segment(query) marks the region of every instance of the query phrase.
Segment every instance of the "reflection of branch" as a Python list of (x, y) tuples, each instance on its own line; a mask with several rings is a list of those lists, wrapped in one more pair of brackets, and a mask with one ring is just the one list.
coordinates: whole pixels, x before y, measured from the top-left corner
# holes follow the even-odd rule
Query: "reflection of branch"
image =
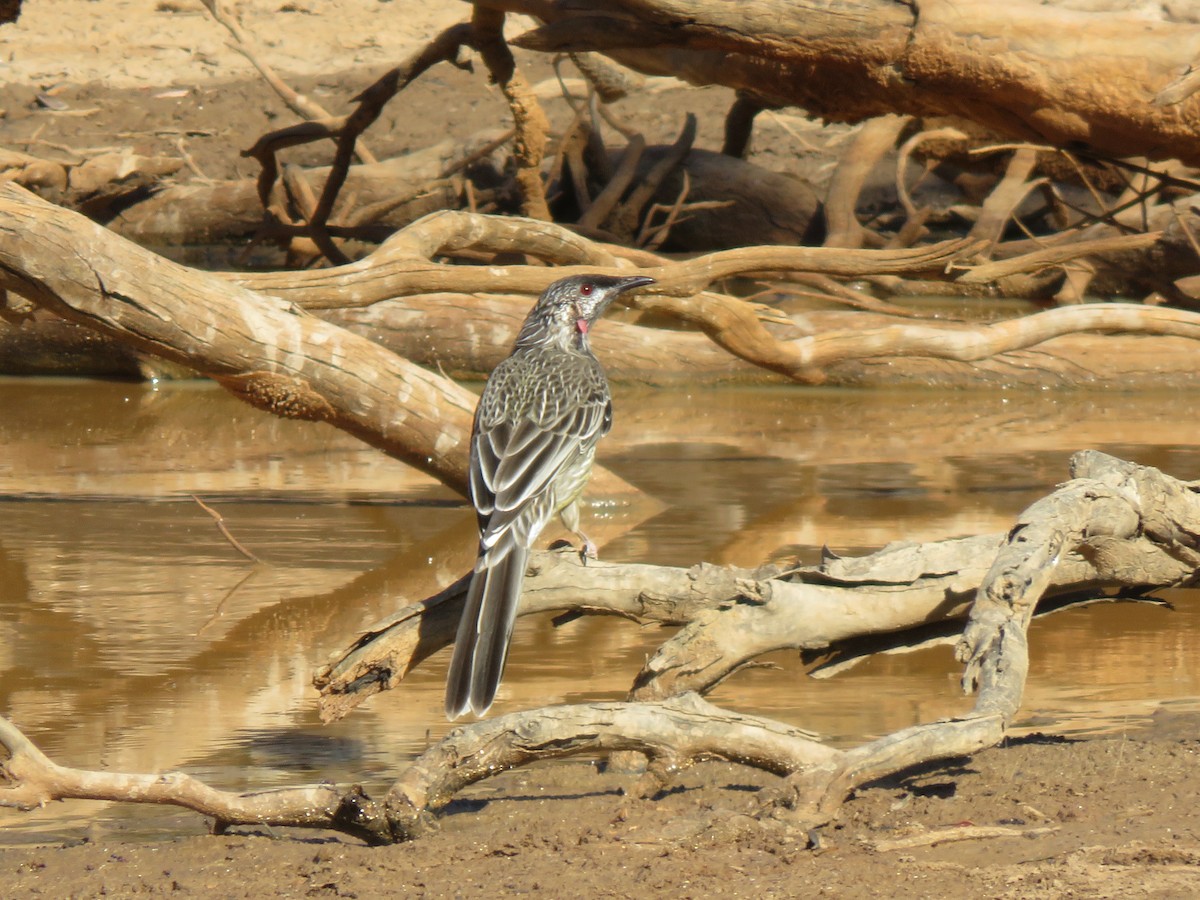
[(260, 563), (263, 561), (238, 541), (225, 524), (223, 517), (219, 512), (206, 504), (196, 495), (192, 493), (191, 498), (206, 512), (213, 518), (222, 534), (236, 550), (248, 559), (256, 563)]
[(404, 459), (448, 484), (466, 490), (466, 442), (476, 398), (470, 391), (408, 362), (367, 340), (323, 321), (277, 299), (257, 295), (209, 273), (186, 268), (157, 257), (79, 215), (40, 200), (15, 185), (0, 186), (0, 217), (6, 236), (0, 243), (0, 284), (65, 317), (127, 343), (155, 357), (175, 361), (210, 376), (249, 403), (282, 416), (329, 422)]
[[(787, 579), (771, 567), (755, 570), (705, 565), (689, 569), (598, 561), (583, 567), (567, 555), (548, 552), (532, 555), (521, 603), (521, 614), (566, 610), (620, 615), (647, 622), (684, 626), (662, 645), (637, 675), (631, 699), (654, 702), (689, 691), (705, 691), (744, 664), (765, 654), (791, 648), (816, 653), (871, 635), (900, 635), (963, 618), (977, 590), (983, 589), (1003, 536), (981, 535), (967, 538), (888, 547), (866, 557), (829, 560), (818, 567), (802, 569)], [(368, 631), (317, 674), (322, 716), (326, 721), (342, 717), (368, 697), (397, 686), (419, 662), (452, 640), (466, 584), (465, 578), (441, 593), (401, 610)], [(1119, 562), (1118, 547), (1109, 543), (1102, 558), (1094, 561), (1074, 552), (1048, 571), (1038, 599), (1096, 589), (1100, 585), (1135, 588), (1141, 575), (1157, 586), (1176, 583), (1188, 573), (1179, 563), (1140, 547), (1141, 568)], [(1161, 513), (1179, 518), (1187, 515), (1186, 499), (1177, 490)], [(1045, 502), (1063, 505), (1072, 494), (1064, 488)], [(1146, 496), (1165, 497), (1167, 492), (1147, 486)], [(1095, 490), (1075, 481), (1070, 490)], [(1165, 484), (1178, 483), (1156, 473)], [(1191, 527), (1184, 518), (1179, 530)], [(1147, 569), (1154, 559), (1160, 568)], [(1109, 466), (1129, 465), (1112, 460)]]
[(222, 616), (226, 606), (240, 590), (260, 569), (252, 568), (231, 587), (217, 605), (210, 616), (195, 633), (197, 637), (201, 636), (206, 630)]
[(29, 810), (55, 800), (80, 799), (168, 804), (184, 807), (214, 819), (216, 832), (234, 824), (258, 824), (335, 829), (358, 837), (369, 843), (388, 843), (387, 821), (381, 810), (356, 785), (343, 789), (331, 784), (243, 793), (235, 793), (212, 788), (184, 773), (134, 774), (84, 770), (60, 766), (49, 759), (10, 722), (0, 716), (0, 742), (11, 756), (0, 764), (0, 806)]
[[(581, 609), (580, 596), (590, 598), (582, 607), (590, 612), (621, 615), (638, 621), (677, 625), (692, 621), (704, 610), (720, 603), (736, 604), (739, 597), (751, 590), (756, 578), (769, 578), (772, 570), (759, 571), (702, 565), (691, 569), (594, 561), (583, 567), (576, 554), (542, 551), (531, 554), (520, 614)], [(459, 620), (468, 580), (466, 575), (437, 594), (403, 608), (373, 626), (320, 670), (313, 681), (321, 693), (320, 712), (323, 721), (338, 720), (372, 695), (396, 687), (417, 664), (452, 641)]]

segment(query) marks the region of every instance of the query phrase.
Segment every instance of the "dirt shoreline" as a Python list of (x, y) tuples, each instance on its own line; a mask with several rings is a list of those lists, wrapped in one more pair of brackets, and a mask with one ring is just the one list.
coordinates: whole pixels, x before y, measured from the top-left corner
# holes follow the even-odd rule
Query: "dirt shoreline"
[(133, 843), (102, 836), (74, 845), (10, 848), (0, 853), (0, 895), (73, 897), (178, 891), (200, 896), (474, 896), (520, 894), (562, 897), (787, 897), (800, 895), (930, 897), (1187, 897), (1200, 893), (1200, 815), (1193, 800), (1200, 789), (1200, 719), (1159, 713), (1147, 730), (1080, 741), (1034, 734), (981, 754), (889, 778), (852, 797), (835, 823), (812, 835), (754, 815), (773, 777), (725, 763), (704, 763), (682, 774), (677, 784), (650, 800), (625, 796), (632, 778), (604, 773), (588, 762), (549, 765), (507, 773), (470, 789), (442, 814), (440, 829), (410, 844), (372, 848), (329, 833), (236, 829), (240, 833), (209, 837), (196, 817), (196, 836)]
[[(199, 896), (473, 896), (519, 893), (560, 897), (784, 897), (801, 895), (951, 897), (1200, 896), (1199, 718), (1162, 713), (1144, 730), (1084, 741), (1029, 737), (962, 761), (887, 780), (850, 799), (838, 821), (819, 832), (819, 850), (806, 849), (810, 836), (754, 814), (772, 777), (719, 763), (696, 766), (660, 797), (635, 801), (622, 793), (629, 781), (582, 762), (509, 773), (474, 787), (445, 811), (439, 831), (411, 844), (374, 849), (328, 834), (289, 831), (207, 836), (198, 816), (193, 835), (149, 842), (102, 835), (86, 842), (0, 850), (0, 897), (71, 896), (183, 891)], [(86, 154), (105, 147), (132, 147), (139, 153), (178, 154), (184, 146), (200, 171), (213, 178), (252, 175), (255, 166), (236, 154), (266, 128), (284, 124), (286, 111), (193, 0), (32, 0), (18, 23), (0, 31), (6, 50), (0, 69), (0, 145), (29, 152)], [(466, 14), (468, 7), (368, 0), (272, 3), (242, 2), (247, 25), (263, 36), (263, 53), (302, 88), (334, 109), (438, 29)], [(493, 120), (502, 102), (476, 75), (440, 69), (411, 89), (403, 109), (390, 110), (374, 138), (382, 155), (416, 147)], [(1011, 829), (1011, 835), (881, 850), (876, 844), (948, 828), (963, 836), (974, 828)], [(643, 117), (670, 135), (678, 117), (647, 108)], [(39, 106), (35, 96), (50, 89), (67, 109), (55, 111)], [(188, 85), (183, 95), (165, 96), (170, 85)]]

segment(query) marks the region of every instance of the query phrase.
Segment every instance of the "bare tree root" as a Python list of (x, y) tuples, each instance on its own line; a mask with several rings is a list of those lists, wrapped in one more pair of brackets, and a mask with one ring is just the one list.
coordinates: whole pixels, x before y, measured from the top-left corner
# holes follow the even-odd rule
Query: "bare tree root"
[[(933, 211), (930, 207), (917, 208), (911, 196), (911, 189), (907, 179), (907, 164), (912, 154), (922, 143), (937, 141), (964, 141), (968, 138), (962, 131), (951, 127), (943, 127), (919, 132), (906, 140), (898, 150), (896, 166), (896, 192), (906, 216), (905, 222), (888, 244), (889, 248), (911, 246), (928, 233), (924, 224)], [(936, 159), (928, 159), (926, 163), (925, 175), (929, 173), (935, 165)]]
[(697, 120), (693, 113), (686, 116), (685, 124), (678, 138), (654, 164), (646, 175), (623, 202), (613, 216), (613, 222), (608, 229), (621, 238), (623, 243), (634, 238), (638, 231), (638, 223), (642, 220), (643, 210), (655, 195), (668, 175), (681, 164), (691, 149), (696, 135)]
[(1160, 232), (1149, 232), (1061, 243), (973, 267), (958, 278), (957, 283), (965, 285), (975, 285), (995, 282), (1020, 274), (1031, 273), (1057, 266), (1095, 254), (1104, 254), (1122, 251), (1146, 249), (1154, 245), (1161, 236)]
[(974, 708), (968, 717), (910, 728), (846, 752), (827, 766), (791, 775), (774, 800), (776, 814), (809, 828), (829, 820), (852, 788), (908, 765), (961, 754), (998, 742), (1019, 707), (1028, 671), (1027, 627), (1034, 607), (1057, 578), (1059, 568), (1084, 563), (1095, 568), (1096, 581), (1090, 586), (1140, 584), (1142, 589), (1194, 584), (1200, 560), (1195, 534), (1200, 533), (1200, 501), (1192, 487), (1149, 467), (1143, 467), (1093, 451), (1082, 451), (1071, 459), (1072, 480), (1026, 510), (1006, 537), (976, 595), (967, 626), (955, 653), (964, 664), (963, 688), (979, 691)]
[[(547, 551), (531, 553), (521, 605), (522, 614), (565, 610), (614, 615), (646, 623), (680, 625), (693, 621), (706, 609), (720, 604), (735, 604), (775, 573), (773, 569), (749, 570), (703, 565), (689, 569), (592, 561), (583, 567), (576, 554)], [(372, 627), (321, 669), (313, 679), (320, 693), (320, 716), (325, 722), (337, 720), (374, 694), (396, 687), (417, 664), (453, 640), (465, 595), (468, 575), (436, 594), (402, 609)]]
[[(502, 33), (505, 14), (476, 6), (471, 21), (448, 28), (407, 61), (389, 71), (355, 98), (358, 107), (348, 115), (339, 117), (326, 116), (264, 135), (242, 155), (256, 158), (262, 169), (258, 181), (259, 199), (269, 215), (268, 230), (276, 233), (282, 228), (297, 237), (309, 238), (326, 258), (338, 266), (349, 261), (330, 235), (330, 218), (349, 171), (352, 157), (364, 131), (377, 120), (384, 106), (413, 81), (441, 61), (469, 70), (470, 64), (458, 58), (463, 47), (475, 48), (508, 101), (516, 123), (513, 139), (516, 182), (523, 195), (523, 214), (536, 219), (550, 220), (540, 173), (549, 131), (549, 124), (530, 85), (519, 71)], [(318, 200), (297, 224), (292, 222), (288, 207), (275, 193), (281, 174), (277, 156), (280, 149), (326, 139), (335, 140), (336, 154)]]
[[(1053, 494), (1029, 507), (1019, 518), (996, 557), (973, 607), (968, 625), (956, 652), (966, 666), (962, 682), (968, 690), (986, 681), (989, 668), (1018, 631), (1022, 638), (1034, 605), (1058, 575), (1060, 568), (1081, 559), (1096, 570), (1096, 582), (1109, 585), (1184, 586), (1195, 583), (1200, 563), (1200, 500), (1193, 485), (1179, 481), (1149, 467), (1143, 467), (1094, 451), (1082, 451), (1071, 458), (1071, 480)], [(1020, 693), (999, 699), (1006, 705), (1019, 703)]]
[[(374, 164), (351, 166), (342, 192), (356, 199), (352, 207), (334, 209), (326, 229), (333, 238), (349, 238), (378, 243), (396, 230), (435, 210), (461, 207), (468, 180), (457, 174), (468, 164), (491, 154), (511, 138), (511, 131), (489, 129), (461, 141), (445, 141), (406, 155)], [(152, 246), (218, 243), (251, 237), (259, 241), (303, 238), (302, 229), (294, 223), (292, 208), (297, 202), (283, 184), (273, 191), (274, 217), (280, 221), (264, 224), (256, 178), (238, 180), (164, 185), (144, 199), (124, 207), (105, 224), (121, 235), (142, 244)], [(323, 183), (330, 175), (330, 167), (291, 167), (315, 183)], [(36, 187), (25, 180), (15, 179), (29, 188)]]
[(504, 13), (476, 5), (472, 17), (475, 45), (490, 73), (493, 81), (499, 85), (510, 105), (516, 131), (514, 146), (515, 178), (522, 195), (522, 212), (530, 218), (549, 221), (551, 217), (547, 204), (540, 170), (549, 136), (549, 122), (528, 82), (517, 67), (511, 51), (503, 35)]
[(738, 93), (725, 118), (724, 137), (721, 153), (736, 158), (744, 158), (749, 147), (753, 129), (754, 120), (764, 107), (749, 94)]
[(610, 179), (587, 207), (577, 221), (576, 225), (578, 230), (584, 233), (598, 230), (609, 217), (634, 178), (645, 147), (645, 140), (639, 135), (634, 135), (629, 141)]
[(312, 828), (338, 831), (377, 845), (413, 839), (437, 824), (431, 816), (464, 788), (500, 772), (542, 760), (636, 750), (651, 759), (650, 769), (637, 792), (647, 797), (670, 782), (674, 773), (702, 759), (722, 758), (782, 775), (826, 763), (838, 753), (822, 745), (808, 732), (778, 722), (722, 710), (691, 694), (660, 704), (599, 703), (546, 708), (503, 716), (457, 729), (407, 767), (381, 803), (367, 796), (359, 786), (319, 785), (240, 793), (216, 790), (184, 773), (150, 774), (110, 773), (57, 766), (11, 723), (0, 716), (0, 744), (9, 756), (0, 762), (0, 806), (29, 810), (56, 800), (79, 799), (171, 804), (214, 818), (213, 831), (219, 833), (237, 824)]
[[(952, 241), (914, 249), (882, 251), (797, 247), (748, 247), (668, 263), (653, 257), (638, 271), (658, 279), (653, 292), (632, 299), (635, 308), (663, 314), (700, 328), (713, 341), (738, 358), (802, 382), (820, 383), (829, 364), (849, 359), (916, 356), (974, 362), (1079, 331), (1168, 334), (1196, 339), (1200, 317), (1186, 311), (1108, 304), (1055, 310), (985, 326), (918, 326), (902, 324), (869, 330), (857, 329), (793, 338), (781, 338), (762, 321), (769, 311), (706, 289), (727, 276), (801, 270), (843, 277), (937, 270), (982, 244)], [(587, 271), (628, 271), (633, 265), (622, 250), (590, 241), (552, 223), (447, 212), (428, 216), (390, 239), (370, 257), (337, 269), (295, 273), (229, 274), (243, 284), (312, 309), (366, 305), (429, 290), (480, 293), (499, 290), (536, 295), (559, 276)], [(517, 249), (558, 265), (554, 268), (529, 266), (448, 267), (431, 262), (433, 255), (454, 255), (465, 251), (500, 253)], [(1097, 246), (1082, 242), (1030, 253), (1030, 268), (1055, 265), (1088, 253)], [(1154, 234), (1105, 239), (1104, 247), (1145, 247), (1157, 238)], [(1023, 270), (1018, 260), (985, 264), (1008, 276)], [(973, 283), (980, 279), (979, 268), (968, 269), (959, 281)]]
[(543, 760), (626, 751), (643, 752), (650, 760), (647, 776), (634, 793), (647, 797), (669, 784), (675, 773), (702, 759), (717, 758), (737, 762), (780, 775), (826, 764), (839, 753), (819, 743), (809, 732), (766, 719), (735, 713), (715, 707), (692, 693), (659, 704), (597, 703), (549, 707), (507, 715), (457, 728), (415, 761), (390, 789), (387, 801), (393, 832), (409, 835), (427, 824), (426, 813), (442, 807), (462, 788), (505, 770)]
[(1037, 165), (1037, 154), (1031, 149), (1022, 148), (1015, 153), (1010, 159), (1004, 176), (983, 204), (978, 218), (970, 231), (970, 236), (988, 242), (988, 251), (985, 255), (990, 256), (992, 250), (1000, 241), (1004, 230), (1017, 208), (1037, 182), (1029, 183), (1029, 178)]

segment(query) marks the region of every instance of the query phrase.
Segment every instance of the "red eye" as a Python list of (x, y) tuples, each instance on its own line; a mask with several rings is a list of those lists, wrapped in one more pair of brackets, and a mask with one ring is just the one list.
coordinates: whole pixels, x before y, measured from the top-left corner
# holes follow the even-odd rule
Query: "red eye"
[(593, 293), (594, 287), (591, 283), (584, 283), (580, 285), (579, 291), (581, 295), (585, 296), (589, 296)]

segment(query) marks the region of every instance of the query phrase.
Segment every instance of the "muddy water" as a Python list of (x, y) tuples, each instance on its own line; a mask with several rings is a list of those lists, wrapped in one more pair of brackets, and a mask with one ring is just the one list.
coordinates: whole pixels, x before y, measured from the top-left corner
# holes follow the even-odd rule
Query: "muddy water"
[[(140, 772), (184, 769), (220, 787), (245, 788), (328, 779), (383, 786), (401, 763), (446, 731), (440, 701), (446, 654), (438, 654), (401, 689), (378, 697), (335, 726), (317, 724), (311, 672), (362, 628), (464, 572), (473, 551), (473, 515), (453, 493), (325, 426), (277, 420), (248, 408), (207, 383), (143, 384), (28, 380), (0, 384), (0, 710), (65, 765)], [(696, 392), (622, 392), (602, 461), (662, 503), (653, 511), (596, 503), (590, 527), (607, 559), (687, 565), (703, 560), (750, 565), (773, 557), (815, 561), (822, 545), (850, 554), (898, 539), (924, 540), (1005, 529), (1018, 511), (1066, 478), (1066, 459), (1076, 448), (1101, 448), (1189, 479), (1200, 478), (1200, 401), (1180, 393), (1099, 395), (1080, 392), (858, 392), (777, 387)], [(1149, 715), (1159, 704), (1188, 705), (1200, 696), (1200, 597), (1176, 591), (1174, 610), (1111, 605), (1070, 612), (1035, 623), (1023, 727), (1075, 731), (1118, 728)], [(948, 646), (903, 656), (879, 657), (826, 681), (809, 678), (793, 653), (770, 659), (781, 668), (742, 672), (714, 693), (714, 702), (803, 724), (842, 745), (967, 708)], [(521, 621), (496, 713), (554, 701), (618, 697), (666, 632), (602, 617), (554, 628), (547, 618)], [(26, 815), (0, 810), (0, 843), (200, 830), (196, 817), (167, 810), (68, 803)], [(262, 561), (254, 565), (237, 553), (193, 495), (220, 513), (230, 532)]]

